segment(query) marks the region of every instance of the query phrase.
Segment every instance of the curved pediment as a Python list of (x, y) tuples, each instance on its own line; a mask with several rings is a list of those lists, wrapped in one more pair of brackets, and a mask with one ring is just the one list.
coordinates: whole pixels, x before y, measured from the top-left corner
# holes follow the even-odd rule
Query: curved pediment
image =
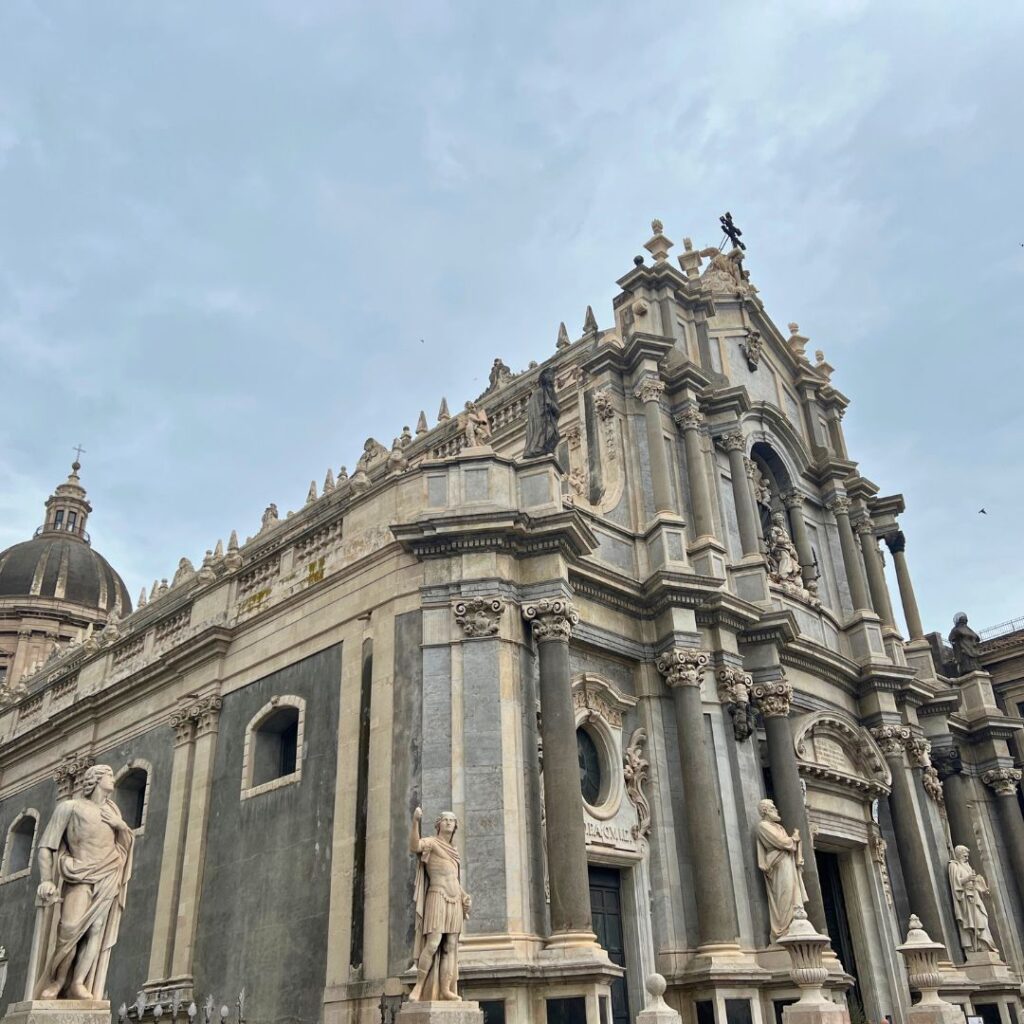
[(596, 715), (602, 718), (612, 727), (621, 729), (624, 713), (637, 704), (636, 698), (624, 693), (610, 681), (591, 673), (582, 673), (572, 681), (574, 707), (585, 712), (586, 718)]
[(846, 715), (833, 711), (823, 711), (806, 716), (799, 724), (794, 737), (794, 746), (801, 773), (842, 787), (855, 789), (873, 797), (889, 792), (892, 780), (890, 771), (881, 752), (868, 730)]

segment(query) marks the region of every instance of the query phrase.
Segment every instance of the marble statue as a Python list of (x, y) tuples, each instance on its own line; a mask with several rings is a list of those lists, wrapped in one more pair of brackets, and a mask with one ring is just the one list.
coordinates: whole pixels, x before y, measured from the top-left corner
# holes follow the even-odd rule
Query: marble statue
[(537, 387), (530, 396), (526, 412), (527, 419), (525, 438), (524, 458), (534, 458), (554, 452), (559, 442), (558, 422), (559, 418), (559, 409), (555, 391), (555, 382), (554, 371), (549, 367), (540, 372)]
[(45, 959), (36, 988), (37, 999), (103, 1000), (110, 951), (116, 942), (131, 869), (134, 834), (111, 797), (114, 787), (113, 771), (108, 765), (93, 765), (83, 774), (82, 795), (60, 801), (40, 839), (38, 856), (41, 878), (36, 894), (44, 912), (37, 917), (41, 954)]
[(948, 876), (953, 898), (954, 909), (964, 950), (970, 952), (983, 951), (996, 952), (983, 897), (990, 891), (983, 876), (975, 872), (969, 861), (970, 851), (966, 846), (959, 845), (954, 848), (954, 858), (948, 862)]
[(785, 526), (785, 517), (783, 512), (777, 511), (772, 514), (772, 518), (767, 540), (768, 554), (771, 575), (780, 583), (800, 583), (801, 571), (798, 552)]
[(954, 617), (954, 626), (948, 637), (948, 641), (952, 645), (955, 663), (958, 675), (964, 675), (982, 668), (978, 652), (978, 646), (981, 641), (977, 633), (967, 625), (968, 619), (966, 613), (960, 612)]
[(801, 835), (797, 829), (788, 835), (781, 822), (781, 817), (773, 801), (766, 798), (759, 803), (760, 821), (755, 828), (758, 850), (758, 866), (764, 875), (768, 895), (771, 937), (773, 942), (788, 930), (793, 920), (795, 908), (804, 905), (808, 898), (802, 877), (803, 860)]
[(499, 358), (495, 358), (492, 365), (489, 375), (489, 380), (488, 391), (494, 390), (508, 382), (513, 376), (510, 368)]
[(462, 887), (460, 856), (452, 841), (459, 823), (452, 812), (446, 810), (435, 820), (435, 836), (423, 838), (420, 831), (422, 809), (417, 807), (413, 814), (409, 851), (418, 856), (414, 894), (416, 919), (414, 949), (417, 979), (409, 997), (410, 1001), (458, 1001), (458, 944), (464, 921), (469, 917), (471, 898)]
[(486, 444), (491, 436), (491, 430), (487, 414), (485, 410), (472, 401), (466, 401), (465, 406), (465, 411), (460, 417), (462, 429), (465, 433), (465, 439), (467, 447), (473, 447)]

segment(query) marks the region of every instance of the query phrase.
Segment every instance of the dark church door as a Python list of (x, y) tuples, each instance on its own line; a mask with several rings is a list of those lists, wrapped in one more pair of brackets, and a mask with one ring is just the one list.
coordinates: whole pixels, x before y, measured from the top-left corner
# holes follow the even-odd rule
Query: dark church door
[[(594, 931), (600, 944), (605, 950), (613, 963), (625, 968), (626, 964), (624, 948), (621, 909), (621, 876), (619, 870), (605, 867), (589, 866), (590, 898)], [(629, 1024), (630, 1019), (625, 976), (615, 981), (611, 987), (613, 1024)]]
[(855, 978), (851, 994), (863, 1007), (863, 999), (859, 987), (859, 978), (840, 874), (840, 859), (837, 854), (816, 849), (815, 854), (822, 894), (826, 921), (833, 950), (839, 958), (846, 972)]

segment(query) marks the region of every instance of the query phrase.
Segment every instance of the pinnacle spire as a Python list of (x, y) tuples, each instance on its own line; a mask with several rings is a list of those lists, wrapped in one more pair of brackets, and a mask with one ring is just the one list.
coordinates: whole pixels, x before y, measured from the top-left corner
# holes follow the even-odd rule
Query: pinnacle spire
[(569, 347), (570, 343), (566, 327), (564, 322), (560, 322), (556, 344), (556, 349), (561, 349)]

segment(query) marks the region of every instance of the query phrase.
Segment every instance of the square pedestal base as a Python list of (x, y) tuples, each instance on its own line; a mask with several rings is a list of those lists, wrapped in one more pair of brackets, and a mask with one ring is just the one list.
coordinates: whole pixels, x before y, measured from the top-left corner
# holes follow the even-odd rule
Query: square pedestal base
[(908, 1011), (907, 1016), (908, 1024), (966, 1024), (966, 1019), (960, 1008), (950, 1003), (941, 1001), (914, 1004)]
[(111, 1017), (110, 1002), (105, 1000), (30, 1000), (9, 1004), (3, 1019), (3, 1024), (110, 1024)]
[(845, 1007), (825, 999), (812, 1001), (799, 1001), (786, 1007), (783, 1011), (783, 1024), (850, 1024), (849, 1012)]
[(483, 1014), (477, 1002), (447, 1000), (449, 1001), (423, 1001), (403, 1003), (397, 1018), (399, 1024), (483, 1024)]

